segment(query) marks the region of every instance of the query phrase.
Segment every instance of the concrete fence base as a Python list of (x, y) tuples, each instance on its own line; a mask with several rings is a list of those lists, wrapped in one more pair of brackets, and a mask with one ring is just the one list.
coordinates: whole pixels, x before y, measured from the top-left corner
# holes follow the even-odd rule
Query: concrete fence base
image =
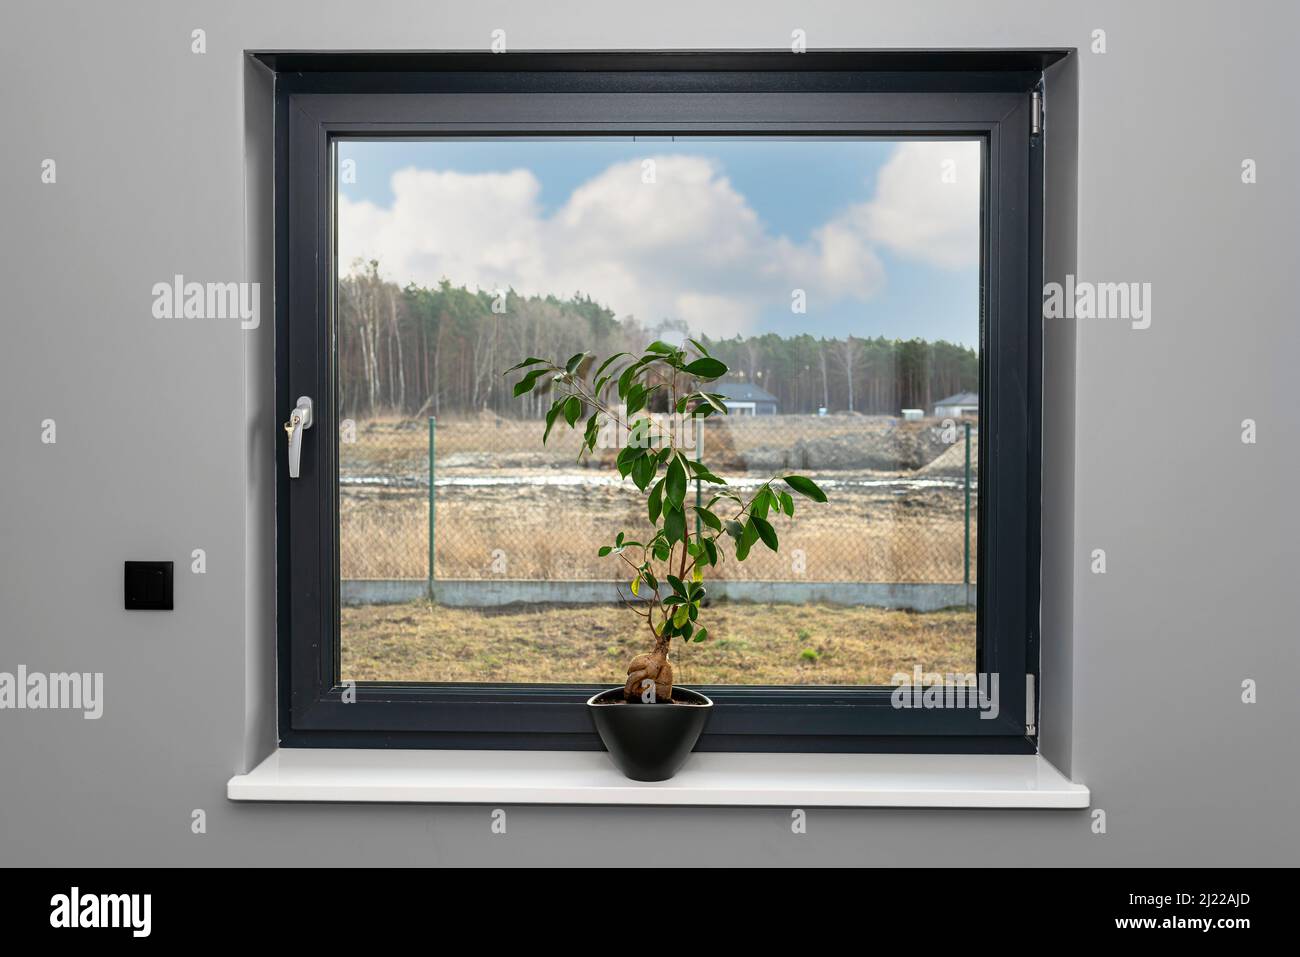
[[(347, 605), (401, 603), (430, 598), (436, 603), (454, 607), (493, 607), (517, 604), (609, 604), (617, 601), (614, 582), (586, 580), (568, 581), (501, 579), (424, 580), (342, 580), (341, 601)], [(821, 603), (845, 606), (862, 606), (925, 611), (974, 605), (976, 586), (957, 583), (869, 583), (841, 582), (743, 581), (708, 581), (708, 595), (718, 600), (791, 604)]]

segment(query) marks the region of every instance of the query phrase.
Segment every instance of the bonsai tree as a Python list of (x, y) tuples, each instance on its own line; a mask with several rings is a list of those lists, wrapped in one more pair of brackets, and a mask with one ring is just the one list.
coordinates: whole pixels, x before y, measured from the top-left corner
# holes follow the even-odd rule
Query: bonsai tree
[[(795, 515), (794, 493), (825, 503), (825, 493), (808, 477), (778, 473), (744, 497), (703, 463), (687, 455), (690, 440), (683, 425), (729, 411), (722, 396), (704, 387), (727, 373), (728, 368), (695, 339), (687, 339), (690, 349), (655, 341), (639, 356), (619, 352), (597, 365), (590, 353), (578, 353), (561, 365), (536, 357), (526, 358), (504, 374), (526, 370), (513, 389), (515, 397), (546, 388), (555, 396), (545, 417), (544, 444), (558, 423), (582, 432), (579, 458), (591, 456), (608, 426), (620, 439), (615, 468), (644, 494), (649, 528), (644, 534), (619, 531), (610, 543), (599, 547), (599, 556), (616, 556), (629, 577), (628, 595), (617, 585), (618, 595), (631, 612), (642, 617), (652, 642), (649, 651), (636, 656), (628, 666), (624, 694), (627, 701), (672, 702), (673, 669), (669, 659), (670, 641), (704, 642), (709, 632), (700, 620), (707, 572), (724, 560), (724, 546), (742, 563), (759, 542), (775, 553), (780, 545), (773, 521), (781, 515)], [(686, 490), (692, 481), (709, 486), (709, 498), (688, 503)], [(671, 414), (668, 428), (650, 412), (651, 408)]]

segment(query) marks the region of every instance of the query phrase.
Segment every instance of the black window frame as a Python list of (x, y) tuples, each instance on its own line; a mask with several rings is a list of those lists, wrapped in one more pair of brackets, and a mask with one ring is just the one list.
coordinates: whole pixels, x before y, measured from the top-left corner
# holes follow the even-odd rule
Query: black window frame
[(276, 402), (285, 419), (297, 395), (313, 395), (315, 423), (304, 443), (300, 479), (287, 480), (287, 438), (277, 429), (277, 548), (279, 737), (281, 746), (589, 750), (601, 748), (583, 703), (600, 685), (358, 683), (351, 703), (339, 679), (337, 457), (330, 297), (334, 294), (331, 137), (447, 134), (584, 133), (717, 133), (980, 137), (983, 141), (978, 549), (977, 670), (999, 674), (1000, 714), (987, 721), (971, 710), (895, 710), (889, 688), (700, 687), (718, 703), (698, 751), (1035, 753), (1036, 701), (1026, 682), (1036, 682), (1039, 657), (1039, 526), (1041, 453), (1042, 134), (1031, 127), (1045, 68), (1064, 51), (1005, 53), (300, 54), (253, 53), (276, 73)]

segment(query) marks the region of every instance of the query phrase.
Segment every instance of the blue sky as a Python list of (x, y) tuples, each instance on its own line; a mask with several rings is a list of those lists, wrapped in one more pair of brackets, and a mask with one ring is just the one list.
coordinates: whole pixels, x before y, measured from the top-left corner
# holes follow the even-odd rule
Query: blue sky
[[(454, 283), (485, 287), (506, 283), (521, 291), (568, 294), (574, 284), (623, 315), (631, 311), (650, 325), (660, 318), (683, 318), (711, 336), (730, 332), (942, 338), (974, 345), (978, 337), (978, 145), (969, 141), (914, 144), (875, 140), (658, 137), (654, 138), (341, 141), (338, 161), (356, 181), (340, 176), (340, 255), (374, 256), (395, 281), (432, 282), (442, 273)], [(807, 290), (807, 314), (791, 314), (792, 288)], [(654, 184), (643, 182), (647, 157), (656, 161)], [(934, 186), (945, 173), (967, 181)]]

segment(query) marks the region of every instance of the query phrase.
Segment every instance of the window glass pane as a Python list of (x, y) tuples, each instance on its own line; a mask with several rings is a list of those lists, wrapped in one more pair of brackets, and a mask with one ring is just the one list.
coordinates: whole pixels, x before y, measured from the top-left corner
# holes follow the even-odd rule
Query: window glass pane
[(596, 552), (622, 530), (632, 537), (649, 529), (644, 494), (616, 471), (617, 428), (602, 433), (595, 455), (578, 460), (580, 433), (560, 427), (542, 445), (546, 395), (513, 396), (520, 374), (501, 372), (530, 355), (562, 362), (583, 350), (599, 357), (695, 336), (730, 369), (715, 387), (731, 408), (690, 431), (709, 467), (742, 493), (791, 470), (814, 479), (829, 496), (824, 505), (796, 495), (796, 515), (775, 521), (779, 552), (757, 545), (743, 564), (725, 547), (700, 616), (709, 640), (672, 649), (677, 684), (881, 685), (901, 671), (974, 672), (976, 655), (975, 576), (979, 412), (981, 143), (977, 140), (679, 137), (338, 140), (336, 151), (336, 333), (342, 678), (355, 680), (622, 684), (629, 658), (649, 648), (646, 623), (619, 602), (614, 579), (627, 591), (626, 565)]

